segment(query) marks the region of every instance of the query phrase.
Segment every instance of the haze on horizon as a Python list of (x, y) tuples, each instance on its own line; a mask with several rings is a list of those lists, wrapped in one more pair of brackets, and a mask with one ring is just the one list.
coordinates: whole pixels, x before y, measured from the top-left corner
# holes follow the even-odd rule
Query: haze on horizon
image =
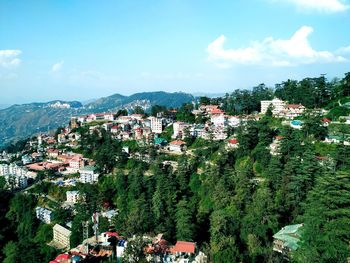
[(125, 95), (147, 91), (181, 91), (191, 93), (226, 93), (238, 88), (250, 88), (263, 82), (270, 85), (292, 78), (316, 77), (327, 72), (327, 78), (340, 77), (350, 69), (350, 37), (348, 33), (350, 13), (350, 1), (335, 0), (311, 1), (290, 0), (212, 1), (207, 0), (149, 1), (98, 1), (94, 0), (60, 1), (2, 0), (0, 4), (0, 81), (1, 89), (0, 104), (8, 104), (59, 99), (66, 100), (87, 100), (117, 93)]

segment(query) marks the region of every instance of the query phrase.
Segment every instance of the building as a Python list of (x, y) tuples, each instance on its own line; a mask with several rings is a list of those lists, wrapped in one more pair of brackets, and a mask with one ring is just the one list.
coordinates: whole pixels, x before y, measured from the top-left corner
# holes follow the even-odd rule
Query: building
[[(175, 254), (176, 256), (189, 257), (195, 254), (196, 248), (196, 243), (193, 242), (177, 241), (175, 245), (171, 249), (170, 247), (170, 252), (171, 254)], [(180, 261), (183, 262), (187, 262), (185, 261)]]
[(289, 252), (294, 251), (299, 247), (298, 243), (300, 239), (303, 226), (303, 224), (296, 224), (294, 225), (289, 225), (284, 227), (278, 232), (274, 235), (273, 236), (274, 240), (273, 245), (273, 250), (277, 252), (281, 253), (287, 256)]
[(278, 115), (285, 110), (286, 106), (286, 102), (283, 101), (277, 98), (272, 99), (274, 100), (269, 100), (261, 101), (261, 113), (264, 114), (266, 113), (270, 105), (272, 106), (272, 111), (273, 115)]
[(221, 114), (212, 114), (211, 117), (211, 121), (215, 127), (225, 127), (227, 123), (227, 119), (223, 113), (219, 113)]
[(284, 112), (281, 117), (284, 117), (288, 119), (292, 119), (296, 117), (301, 116), (304, 112), (306, 108), (303, 105), (299, 104), (287, 104)]
[(172, 151), (177, 152), (181, 152), (183, 151), (185, 146), (185, 142), (180, 140), (176, 140), (171, 142), (170, 142), (169, 146), (169, 150)]
[(16, 164), (12, 163), (10, 164), (0, 164), (0, 176), (3, 176), (6, 182), (6, 188), (10, 190), (18, 189), (22, 189), (28, 186), (28, 179), (27, 177), (28, 171), (25, 167), (17, 166)]
[(80, 182), (85, 183), (94, 183), (98, 181), (99, 174), (97, 173), (96, 172), (96, 167), (94, 166), (85, 166), (79, 170), (80, 176)]
[(190, 126), (186, 123), (182, 122), (176, 122), (174, 123), (173, 124), (173, 133), (172, 138), (179, 138), (183, 139), (185, 134), (185, 129)]
[(239, 147), (238, 139), (234, 138), (233, 139), (229, 139), (227, 143), (227, 148), (230, 149), (235, 149)]
[(151, 129), (153, 133), (162, 133), (163, 129), (163, 123), (161, 118), (153, 117), (148, 118), (150, 119), (151, 125)]
[(56, 247), (61, 249), (68, 248), (69, 250), (70, 246), (70, 241), (71, 231), (62, 226), (58, 224), (55, 224), (54, 228), (53, 226), (53, 241), (50, 243), (52, 244)]
[(36, 215), (37, 219), (38, 219), (47, 224), (50, 224), (53, 218), (53, 212), (51, 210), (41, 207), (37, 206), (39, 207), (36, 207)]
[(66, 194), (66, 200), (68, 203), (72, 203), (74, 204), (78, 202), (80, 198), (79, 191), (67, 191)]

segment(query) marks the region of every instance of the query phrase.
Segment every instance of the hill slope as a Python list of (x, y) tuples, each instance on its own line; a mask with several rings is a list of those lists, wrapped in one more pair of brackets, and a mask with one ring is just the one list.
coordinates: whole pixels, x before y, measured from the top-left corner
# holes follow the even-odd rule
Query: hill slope
[(53, 101), (45, 103), (34, 103), (18, 105), (14, 105), (8, 108), (0, 110), (0, 147), (12, 141), (28, 137), (36, 133), (46, 131), (50, 129), (55, 129), (60, 126), (67, 124), (71, 116), (83, 115), (83, 114), (113, 111), (122, 108), (126, 108), (131, 109), (131, 107), (140, 104), (146, 108), (150, 107), (157, 104), (169, 107), (178, 107), (187, 102), (190, 102), (194, 99), (192, 95), (184, 93), (148, 92), (134, 94), (130, 96), (116, 94), (96, 100), (83, 106), (80, 102), (75, 101), (71, 102), (57, 101)]

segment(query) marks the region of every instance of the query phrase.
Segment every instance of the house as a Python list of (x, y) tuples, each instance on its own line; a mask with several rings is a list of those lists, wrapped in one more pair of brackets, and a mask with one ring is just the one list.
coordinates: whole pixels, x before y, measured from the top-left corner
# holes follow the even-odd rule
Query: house
[(41, 207), (37, 206), (39, 207), (36, 207), (36, 218), (47, 224), (50, 224), (53, 218), (53, 212), (51, 210)]
[(299, 246), (298, 243), (301, 237), (302, 232), (303, 224), (296, 224), (294, 225), (289, 225), (284, 227), (278, 232), (274, 235), (273, 236), (274, 240), (273, 245), (273, 250), (279, 253), (281, 253), (287, 256), (289, 252), (297, 250)]
[(60, 152), (58, 151), (60, 150), (54, 149), (48, 149), (47, 151), (48, 157), (53, 158), (57, 158)]
[(238, 127), (240, 125), (241, 121), (239, 117), (237, 116), (226, 116), (227, 120), (228, 127), (229, 126), (234, 127)]
[(239, 144), (238, 141), (238, 139), (234, 138), (233, 139), (229, 139), (227, 142), (227, 148), (232, 149), (238, 148)]
[(178, 152), (180, 153), (184, 150), (185, 144), (185, 142), (180, 140), (176, 140), (169, 143), (169, 150), (174, 152)]
[(66, 143), (67, 141), (66, 134), (59, 134), (58, 133), (57, 138), (58, 143), (63, 144), (61, 143)]
[(61, 254), (59, 255), (53, 260), (48, 263), (70, 263), (72, 262), (71, 259), (72, 258), (70, 254)]
[(90, 184), (94, 183), (98, 181), (99, 174), (97, 173), (96, 172), (96, 167), (94, 166), (85, 166), (79, 170), (80, 176), (80, 182), (85, 183), (90, 183)]
[(306, 108), (303, 105), (299, 104), (287, 104), (285, 108), (285, 110), (280, 113), (281, 116), (279, 117), (284, 117), (288, 119), (292, 119), (296, 117), (301, 116), (304, 112)]
[(113, 134), (117, 134), (119, 130), (119, 126), (117, 125), (113, 125), (111, 128), (111, 133)]
[[(217, 114), (212, 114), (211, 119), (210, 119), (214, 126), (217, 127), (222, 127), (226, 126), (227, 122), (227, 118), (225, 118), (225, 115), (221, 112)], [(216, 109), (215, 112), (217, 111)]]
[(177, 241), (175, 245), (176, 246), (171, 247), (170, 249), (170, 253), (179, 256), (190, 256), (195, 254), (196, 248), (196, 243), (193, 242)]
[(67, 191), (66, 194), (66, 202), (74, 204), (78, 202), (80, 198), (79, 191)]
[(54, 228), (53, 226), (53, 239), (51, 243), (52, 244), (56, 247), (60, 249), (70, 248), (70, 241), (71, 231), (62, 226), (58, 224), (55, 224)]

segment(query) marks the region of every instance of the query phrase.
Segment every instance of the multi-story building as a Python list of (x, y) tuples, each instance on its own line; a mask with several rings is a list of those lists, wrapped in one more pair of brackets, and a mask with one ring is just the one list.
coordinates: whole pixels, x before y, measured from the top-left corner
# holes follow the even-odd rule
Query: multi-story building
[(163, 129), (163, 125), (162, 118), (153, 117), (153, 116), (149, 118), (151, 122), (151, 129), (153, 133), (162, 133)]
[(174, 123), (173, 124), (173, 133), (172, 138), (180, 138), (182, 139), (184, 137), (185, 129), (190, 126), (186, 123), (182, 122), (176, 122)]
[(66, 194), (66, 199), (68, 200), (65, 200), (69, 203), (73, 203), (74, 204), (78, 202), (80, 198), (79, 191), (67, 191)]
[(272, 99), (274, 100), (267, 100), (261, 101), (261, 113), (264, 114), (268, 111), (267, 110), (270, 106), (271, 104), (272, 108), (272, 111), (273, 115), (278, 115), (285, 110), (286, 104), (286, 102), (281, 100), (277, 98)]
[(50, 224), (53, 218), (53, 212), (51, 210), (41, 207), (37, 206), (39, 207), (36, 207), (36, 215), (37, 219), (38, 219), (47, 224)]
[(97, 173), (96, 172), (96, 167), (94, 166), (85, 166), (79, 170), (80, 176), (80, 181), (83, 183), (94, 183), (98, 181), (99, 174)]
[(25, 167), (17, 166), (16, 164), (12, 163), (10, 164), (0, 164), (0, 176), (4, 176), (5, 182), (6, 180), (6, 187), (10, 190), (19, 189), (27, 187), (28, 183), (27, 175), (28, 171)]
[(69, 250), (70, 246), (70, 241), (71, 231), (62, 226), (58, 224), (55, 224), (54, 228), (53, 226), (53, 239), (52, 243), (54, 243), (54, 244), (61, 249), (68, 248)]

